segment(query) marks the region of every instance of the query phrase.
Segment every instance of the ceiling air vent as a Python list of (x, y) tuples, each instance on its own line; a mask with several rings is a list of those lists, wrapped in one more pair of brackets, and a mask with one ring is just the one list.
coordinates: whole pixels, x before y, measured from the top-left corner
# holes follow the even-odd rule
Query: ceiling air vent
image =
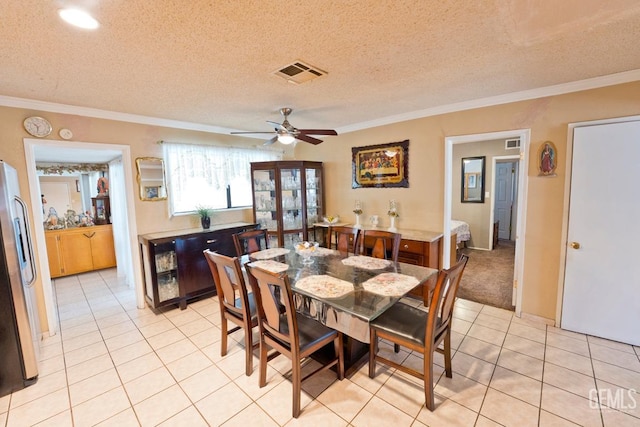
[(520, 147), (520, 139), (518, 138), (514, 139), (507, 139), (505, 142), (505, 149), (519, 149)]
[(327, 73), (318, 68), (305, 63), (301, 61), (297, 61), (273, 72), (274, 74), (283, 78), (292, 83), (299, 84), (304, 83), (313, 79), (326, 75)]

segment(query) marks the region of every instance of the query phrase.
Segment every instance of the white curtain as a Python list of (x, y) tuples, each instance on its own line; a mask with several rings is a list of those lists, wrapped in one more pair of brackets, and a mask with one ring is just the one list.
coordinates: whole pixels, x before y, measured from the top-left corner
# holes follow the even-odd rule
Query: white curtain
[(226, 147), (206, 145), (196, 145), (181, 143), (163, 142), (170, 203), (172, 212), (184, 212), (193, 210), (196, 204), (201, 204), (216, 207), (215, 198), (222, 196), (226, 200), (225, 190), (227, 186), (243, 182), (250, 188), (251, 180), (250, 163), (254, 162), (280, 160), (283, 153), (253, 148)]
[(117, 276), (124, 279), (126, 283), (129, 287), (133, 287), (135, 282), (134, 277), (131, 248), (130, 244), (129, 235), (128, 215), (126, 201), (126, 188), (123, 165), (121, 159), (117, 159), (109, 163), (110, 190), (110, 201), (112, 221), (117, 267)]

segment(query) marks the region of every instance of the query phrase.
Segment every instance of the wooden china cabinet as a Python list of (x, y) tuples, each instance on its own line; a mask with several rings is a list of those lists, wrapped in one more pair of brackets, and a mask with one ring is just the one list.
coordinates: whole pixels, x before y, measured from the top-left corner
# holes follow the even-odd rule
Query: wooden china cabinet
[(99, 196), (91, 198), (93, 210), (94, 222), (97, 225), (111, 224), (110, 201), (109, 196)]
[(253, 199), (253, 216), (254, 222), (260, 224), (261, 228), (267, 229), (270, 241), (270, 246), (286, 247), (300, 241), (305, 241), (313, 238), (314, 224), (323, 218), (324, 214), (323, 167), (321, 162), (303, 161), (274, 161), (272, 162), (255, 162), (251, 164)]

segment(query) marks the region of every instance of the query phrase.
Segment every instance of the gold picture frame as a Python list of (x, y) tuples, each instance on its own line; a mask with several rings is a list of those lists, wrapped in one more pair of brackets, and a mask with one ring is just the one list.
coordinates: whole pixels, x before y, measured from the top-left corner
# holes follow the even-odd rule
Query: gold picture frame
[(405, 141), (383, 144), (359, 147), (352, 147), (352, 188), (379, 187), (377, 188), (400, 187), (409, 188), (408, 176), (409, 146), (409, 140), (403, 140)]
[(164, 163), (161, 158), (147, 157), (136, 158), (138, 188), (140, 201), (157, 201), (166, 200), (167, 196), (165, 176)]

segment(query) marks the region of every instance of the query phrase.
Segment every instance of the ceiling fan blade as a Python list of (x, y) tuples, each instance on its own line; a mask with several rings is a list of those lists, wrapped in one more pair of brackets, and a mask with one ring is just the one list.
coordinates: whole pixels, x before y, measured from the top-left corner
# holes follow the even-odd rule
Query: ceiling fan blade
[(329, 135), (336, 136), (338, 135), (336, 131), (335, 130), (327, 129), (298, 129), (299, 132), (302, 133), (309, 135), (309, 134), (316, 135)]
[(268, 146), (266, 145), (271, 145), (277, 141), (278, 140), (278, 136), (274, 136), (274, 137), (264, 143), (263, 145)]
[(299, 134), (295, 136), (295, 138), (315, 145), (322, 143), (323, 141), (319, 139), (303, 134)]
[(276, 130), (281, 130), (286, 131), (288, 132), (289, 130), (284, 126), (280, 123), (275, 122), (271, 121), (268, 121), (266, 122), (274, 126)]

